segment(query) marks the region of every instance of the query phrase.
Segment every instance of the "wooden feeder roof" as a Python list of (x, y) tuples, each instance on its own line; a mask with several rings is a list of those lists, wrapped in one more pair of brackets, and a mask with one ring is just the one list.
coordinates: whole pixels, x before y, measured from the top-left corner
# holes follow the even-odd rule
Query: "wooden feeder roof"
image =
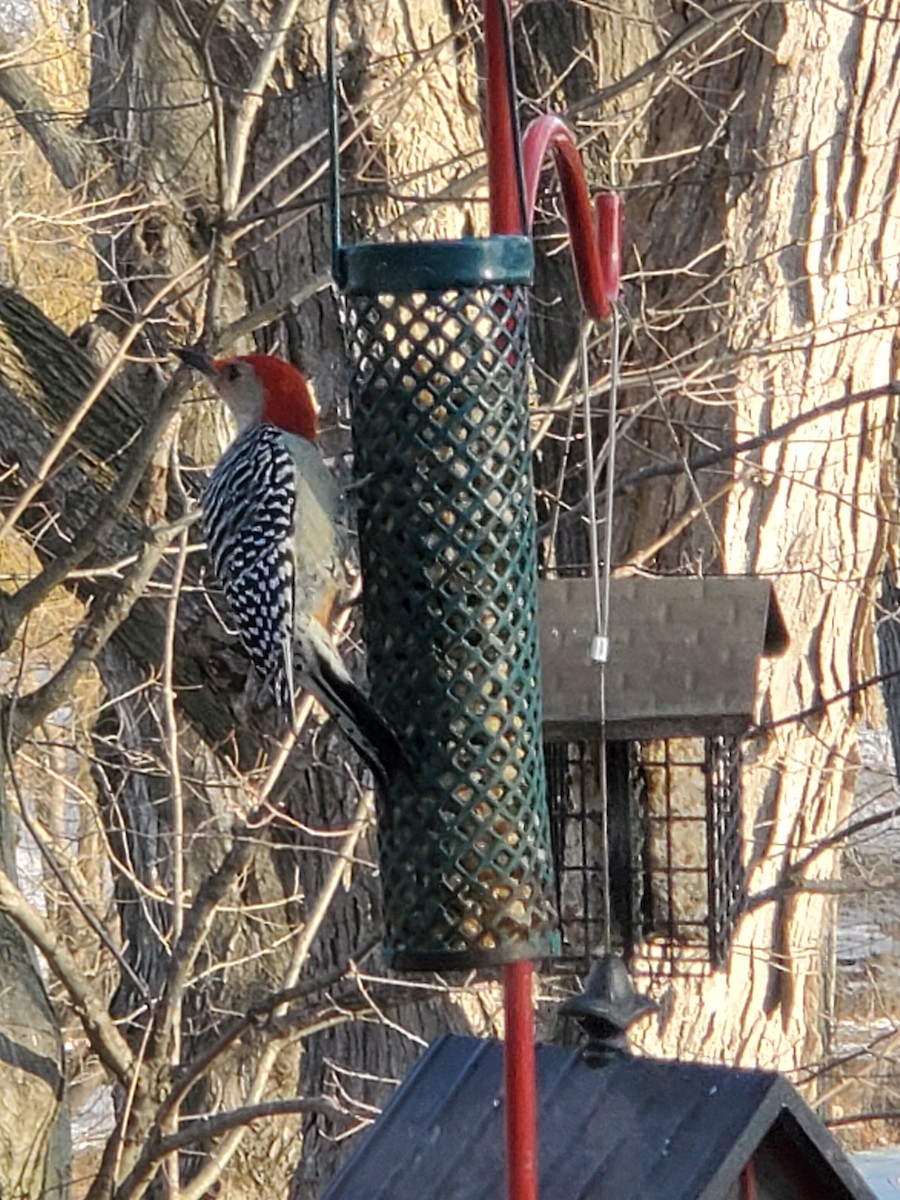
[[(753, 721), (758, 658), (782, 653), (788, 643), (786, 630), (770, 582), (752, 577), (652, 578), (636, 576), (612, 580), (609, 627), (610, 647), (606, 675), (607, 738), (614, 740), (688, 736), (742, 735)], [(540, 632), (544, 702), (544, 737), (546, 741), (576, 741), (597, 736), (600, 723), (600, 667), (589, 659), (594, 627), (593, 582), (582, 578), (544, 581), (539, 586)]]
[[(540, 1044), (537, 1049), (540, 1200), (724, 1200), (737, 1195), (741, 1170), (753, 1158), (763, 1194), (817, 1200), (876, 1200), (827, 1130), (791, 1086), (775, 1073), (620, 1056), (600, 1069), (589, 1068), (578, 1051)], [(322, 1199), (336, 1200), (417, 1200), (434, 1196), (472, 1200), (494, 1200), (504, 1195), (502, 1043), (449, 1035), (433, 1042)], [(778, 1183), (781, 1190), (762, 1190), (765, 1181)]]

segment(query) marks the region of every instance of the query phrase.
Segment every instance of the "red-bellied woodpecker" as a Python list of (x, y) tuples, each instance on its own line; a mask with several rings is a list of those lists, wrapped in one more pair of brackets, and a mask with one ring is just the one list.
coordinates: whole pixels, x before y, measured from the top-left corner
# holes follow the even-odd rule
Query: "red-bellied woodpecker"
[(213, 359), (198, 349), (178, 350), (183, 361), (209, 377), (236, 420), (239, 435), (215, 466), (201, 502), (203, 525), (213, 569), (236, 621), (240, 639), (256, 670), (271, 686), (280, 709), (293, 720), (295, 709), (295, 679), (319, 698), (384, 785), (405, 760), (395, 735), (351, 678), (336, 649), (330, 632), (335, 608), (345, 581), (341, 534), (337, 523), (340, 491), (317, 446), (317, 415), (304, 375), (289, 363), (265, 354)]

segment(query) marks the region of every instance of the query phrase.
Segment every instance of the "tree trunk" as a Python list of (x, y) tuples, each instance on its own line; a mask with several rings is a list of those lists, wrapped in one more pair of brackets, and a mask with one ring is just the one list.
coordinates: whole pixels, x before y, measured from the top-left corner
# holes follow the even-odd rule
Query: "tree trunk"
[[(42, 1200), (51, 1195), (68, 1200), (71, 1163), (70, 1113), (66, 1085), (63, 1045), (58, 1021), (48, 996), (32, 945), (8, 917), (0, 913), (0, 993), (4, 998), (0, 1011), (0, 1074), (4, 1098), (0, 1110), (0, 1192), (11, 1200)], [(14, 841), (5, 793), (5, 770), (0, 770), (0, 853), (3, 869), (10, 878), (16, 878)]]
[[(642, 139), (616, 168), (624, 181), (632, 282), (625, 285), (625, 353), (620, 401), (627, 416), (647, 412), (619, 446), (620, 478), (655, 463), (773, 431), (771, 443), (747, 454), (728, 455), (713, 469), (648, 479), (621, 496), (614, 511), (616, 562), (667, 571), (749, 573), (771, 577), (792, 638), (788, 654), (762, 669), (759, 733), (745, 748), (744, 799), (752, 910), (740, 924), (729, 969), (709, 977), (659, 980), (664, 1016), (641, 1042), (651, 1052), (736, 1061), (789, 1070), (818, 1059), (819, 959), (830, 902), (803, 889), (838, 872), (837, 852), (805, 857), (846, 816), (852, 788), (857, 720), (865, 710), (864, 695), (841, 696), (872, 673), (872, 600), (888, 535), (886, 504), (893, 495), (890, 296), (898, 246), (897, 222), (890, 219), (900, 123), (892, 97), (893, 54), (889, 32), (897, 12), (891, 5), (880, 14), (772, 6), (731, 16), (746, 30), (737, 36), (719, 21), (687, 42), (675, 74), (652, 76), (638, 126)], [(550, 28), (533, 19), (530, 91), (548, 86), (576, 46), (557, 46), (562, 17)], [(575, 341), (554, 311), (538, 311), (536, 346), (551, 379), (560, 377)], [(609, 49), (600, 88), (636, 66), (595, 16), (591, 37), (577, 44)], [(563, 514), (564, 538), (547, 560), (584, 564), (584, 543)], [(561, 461), (551, 450), (544, 457), (546, 490), (557, 492)], [(562, 80), (570, 104), (585, 112), (586, 94)], [(686, 29), (676, 9), (662, 23), (674, 38)], [(611, 115), (601, 126), (612, 146), (623, 123)], [(584, 485), (576, 475), (563, 499), (577, 501)], [(841, 396), (872, 390), (867, 399), (840, 404)], [(546, 270), (562, 276), (559, 258)], [(572, 295), (568, 279), (557, 290)]]
[[(652, 1051), (794, 1068), (817, 1054), (815, 1007), (824, 904), (801, 887), (836, 870), (835, 853), (803, 858), (845, 813), (859, 700), (820, 705), (870, 671), (870, 597), (885, 542), (884, 497), (892, 495), (888, 398), (823, 407), (846, 393), (881, 387), (892, 377), (887, 313), (898, 232), (889, 222), (899, 118), (891, 106), (893, 0), (881, 14), (732, 4), (712, 16), (642, 5), (625, 17), (580, 4), (530, 3), (518, 14), (519, 80), (527, 112), (558, 102), (577, 116), (593, 181), (624, 186), (629, 240), (619, 473), (635, 477), (614, 512), (616, 565), (668, 571), (772, 574), (792, 632), (790, 653), (763, 670), (760, 731), (745, 753), (745, 825), (755, 894), (727, 972), (656, 981), (664, 1015), (643, 1042)], [(177, 982), (173, 940), (213, 883), (221, 887), (186, 982), (180, 1020), (148, 1054), (155, 1076), (136, 1072), (134, 1120), (109, 1150), (94, 1195), (145, 1194), (158, 1164), (134, 1183), (165, 1090), (230, 1031), (241, 1030), (184, 1099), (184, 1111), (222, 1111), (266, 1100), (332, 1101), (258, 1123), (239, 1145), (220, 1132), (182, 1157), (186, 1200), (213, 1186), (214, 1156), (227, 1149), (222, 1191), (238, 1199), (266, 1190), (312, 1197), (328, 1182), (353, 1142), (333, 1135), (367, 1122), (431, 1036), (448, 1028), (490, 1028), (490, 989), (418, 998), (378, 965), (378, 890), (370, 826), (365, 825), (357, 762), (328, 729), (310, 728), (261, 827), (243, 825), (271, 751), (269, 714), (245, 688), (247, 664), (202, 587), (201, 563), (188, 557), (170, 662), (179, 718), (174, 745), (165, 681), (173, 555), (99, 657), (110, 701), (97, 728), (99, 791), (120, 914), (122, 976), (113, 1006), (135, 1049)], [(146, 524), (180, 514), (179, 480), (167, 480), (169, 433), (140, 494), (111, 529), (101, 525), (104, 501), (158, 407), (167, 349), (201, 334), (214, 349), (272, 349), (306, 365), (324, 405), (329, 449), (345, 451), (343, 350), (331, 292), (324, 182), (323, 2), (304, 0), (265, 80), (253, 76), (270, 31), (270, 5), (91, 1), (94, 35), (89, 119), (80, 131), (42, 122), (41, 147), (60, 175), (83, 163), (79, 188), (106, 205), (93, 228), (104, 302), (96, 323), (108, 352), (139, 311), (150, 320), (133, 343), (141, 360), (101, 395), (19, 526), (48, 565), (63, 558), (83, 530), (99, 527), (88, 566), (130, 562), (144, 545)], [(466, 9), (432, 1), (412, 6), (347, 3), (339, 31), (348, 238), (485, 232), (484, 203), (434, 205), (482, 165), (475, 36)], [(9, 499), (26, 485), (95, 376), (90, 359), (17, 297), (0, 291), (1, 440)], [(585, 555), (580, 448), (568, 444), (569, 396), (557, 386), (576, 352), (579, 319), (570, 269), (563, 255), (541, 255), (533, 309), (538, 393), (563, 412), (538, 451), (544, 517), (561, 505), (557, 541), (544, 545), (547, 566), (582, 569)], [(181, 445), (203, 469), (219, 449), (206, 404), (184, 414)], [(96, 615), (122, 591), (122, 579), (103, 571), (68, 580)], [(607, 436), (605, 352), (592, 344), (596, 435)], [(238, 142), (244, 101), (259, 99), (243, 171)], [(678, 469), (710, 446), (724, 450), (715, 470)], [(0, 609), (4, 645), (23, 616), (7, 596)], [(728, 444), (771, 430), (772, 443), (738, 455)], [(540, 244), (553, 251), (559, 224), (539, 225)], [(0, 95), (14, 105), (15, 91), (0, 67)], [(60, 1062), (48, 1011), (48, 1059)], [(328, 921), (303, 940), (327, 899)], [(629, 86), (603, 98), (603, 90), (634, 72)]]
[(895, 768), (900, 761), (900, 591), (892, 564), (887, 562), (883, 571), (877, 629), (878, 637), (878, 662), (880, 674), (885, 678), (882, 687), (884, 697), (887, 723)]

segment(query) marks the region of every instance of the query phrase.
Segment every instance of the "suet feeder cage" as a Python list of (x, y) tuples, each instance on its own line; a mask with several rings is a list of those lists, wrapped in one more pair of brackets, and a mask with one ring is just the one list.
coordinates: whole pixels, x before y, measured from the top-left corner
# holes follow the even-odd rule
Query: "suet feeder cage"
[[(758, 659), (783, 652), (787, 636), (770, 584), (753, 578), (656, 579), (635, 577), (613, 581), (610, 602), (610, 661), (607, 667), (605, 740), (599, 741), (597, 679), (586, 652), (593, 626), (590, 582), (580, 579), (546, 581), (540, 585), (541, 638), (545, 667), (545, 745), (562, 943), (560, 959), (584, 967), (608, 937), (629, 959), (640, 946), (639, 960), (662, 974), (724, 967), (744, 899), (745, 872), (741, 830), (740, 739), (752, 722)], [(606, 789), (598, 786), (601, 766), (606, 770)]]
[(411, 763), (380, 804), (379, 837), (388, 957), (395, 967), (415, 970), (468, 968), (547, 956), (556, 947), (553, 874), (542, 745), (541, 679), (536, 602), (537, 563), (529, 440), (527, 294), (534, 262), (530, 237), (514, 235), (431, 243), (342, 244), (334, 17), (336, 0), (329, 7), (329, 78), (331, 99), (334, 275), (340, 292), (352, 371), (350, 398), (369, 678), (373, 701), (394, 726)]
[[(638, 961), (646, 961), (656, 973), (669, 975), (725, 966), (735, 925), (743, 909), (745, 876), (741, 830), (739, 741), (731, 736), (606, 743), (607, 790), (605, 819), (598, 781), (600, 745), (591, 742), (552, 743), (545, 746), (562, 944), (557, 960), (584, 970), (606, 940), (607, 908), (611, 922), (610, 939), (630, 962), (639, 946)], [(603, 871), (603, 854), (608, 854), (609, 871)], [(609, 905), (603, 891), (608, 879)], [(606, 847), (601, 832), (608, 829)]]

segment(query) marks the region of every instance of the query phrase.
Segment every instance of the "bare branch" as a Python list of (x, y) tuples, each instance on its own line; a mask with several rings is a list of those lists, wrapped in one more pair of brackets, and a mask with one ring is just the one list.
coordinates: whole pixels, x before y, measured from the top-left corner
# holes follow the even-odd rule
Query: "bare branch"
[(759, 0), (739, 0), (705, 14), (688, 25), (655, 55), (619, 80), (603, 89), (572, 104), (569, 109), (570, 117), (583, 116), (636, 86), (674, 60), (684, 51), (706, 34), (726, 24), (731, 24), (734, 29), (746, 18), (761, 7)]
[(19, 818), (33, 840), (39, 852), (70, 902), (77, 910), (105, 950), (114, 958), (120, 969), (130, 975), (138, 988), (143, 988), (143, 982), (130, 965), (64, 870), (50, 846), (28, 811), (28, 807), (16, 769), (12, 748), (7, 743), (6, 752), (6, 764), (17, 802)]
[(0, 97), (11, 109), (20, 125), (32, 139), (64, 187), (70, 190), (85, 186), (92, 176), (98, 172), (103, 162), (97, 146), (82, 134), (75, 131), (70, 119), (65, 117), (54, 109), (30, 72), (24, 67), (15, 64), (16, 50), (4, 39), (0, 38), (0, 56), (9, 63), (0, 67)]
[(613, 577), (620, 577), (638, 569), (649, 560), (653, 558), (666, 546), (682, 534), (701, 513), (707, 512), (712, 505), (725, 498), (735, 485), (736, 480), (730, 479), (712, 494), (698, 503), (688, 507), (656, 538), (633, 553), (627, 561), (622, 563), (613, 570)]
[(40, 573), (21, 588), (14, 596), (4, 597), (4, 610), (0, 642), (0, 651), (8, 645), (15, 631), (31, 610), (44, 600), (56, 585), (61, 583), (105, 542), (131, 503), (159, 442), (188, 385), (188, 373), (186, 369), (177, 372), (165, 390), (155, 413), (148, 421), (135, 443), (128, 461), (111, 489), (106, 495), (100, 510), (78, 533), (72, 542), (70, 550), (44, 565)]
[[(34, 481), (26, 488), (0, 524), (0, 539), (12, 527), (44, 484), (51, 470), (83, 421), (93, 407), (124, 362), (131, 346), (160, 302), (172, 291), (183, 282), (184, 277), (196, 270), (198, 264), (193, 264), (180, 278), (166, 281), (153, 295), (142, 313), (135, 320), (119, 341), (115, 352), (104, 366), (57, 434), (55, 442), (48, 452)], [(186, 368), (182, 374), (181, 387), (186, 387), (188, 373)], [(162, 406), (165, 419), (171, 414), (167, 406)], [(170, 397), (170, 404), (179, 393), (173, 388)]]
[(30, 904), (4, 871), (0, 870), (0, 909), (42, 953), (53, 973), (65, 988), (92, 1047), (106, 1067), (124, 1084), (131, 1079), (135, 1064), (132, 1052), (106, 1011), (102, 998), (84, 975), (63, 941), (46, 919)]
[(213, 348), (226, 347), (255, 332), (272, 324), (286, 313), (299, 306), (331, 286), (330, 274), (323, 274), (303, 284), (300, 288), (275, 297), (263, 304), (258, 306), (228, 326), (214, 339)]
[(242, 99), (241, 104), (233, 125), (230, 143), (227, 148), (227, 172), (223, 198), (225, 218), (232, 214), (238, 203), (252, 130), (257, 115), (262, 105), (264, 94), (285, 42), (299, 5), (299, 0), (282, 0), (271, 19), (267, 40)]
[[(164, 1119), (172, 1108), (178, 1104), (199, 1079), (203, 1077), (221, 1057), (245, 1032), (266, 1020), (273, 1010), (324, 991), (338, 983), (347, 976), (348, 964), (343, 961), (335, 970), (274, 994), (266, 1000), (253, 1005), (245, 1014), (238, 1018), (198, 1057), (194, 1058), (182, 1072), (160, 1109), (160, 1119)], [(378, 939), (372, 939), (369, 943), (359, 948), (352, 961), (360, 962), (375, 948)]]
[(809, 866), (823, 854), (840, 846), (860, 833), (887, 823), (900, 816), (900, 804), (842, 826), (833, 833), (820, 839), (812, 849), (800, 859), (788, 867), (780, 881), (774, 886), (749, 897), (744, 911), (752, 911), (766, 904), (775, 902), (787, 895), (803, 891), (808, 892), (818, 891), (827, 894), (839, 893), (844, 889), (840, 881), (823, 880), (805, 881), (803, 877)]
[(779, 441), (805, 425), (854, 405), (900, 395), (900, 381), (888, 381), (883, 385), (843, 395), (802, 413), (765, 432), (742, 441), (728, 444), (716, 450), (683, 461), (672, 461), (648, 465), (623, 475), (616, 483), (616, 493), (621, 493), (653, 478), (668, 477), (701, 470)]
[[(154, 1158), (157, 1162), (166, 1155), (235, 1129), (244, 1129), (252, 1122), (277, 1116), (314, 1113), (332, 1118), (348, 1119), (348, 1114), (327, 1098), (307, 1099), (296, 1097), (275, 1101), (270, 1101), (200, 1118), (191, 1118), (188, 1124), (176, 1133), (159, 1139), (153, 1151)], [(123, 1185), (122, 1192), (127, 1188), (127, 1180)]]
[[(337, 853), (336, 858), (314, 903), (309, 910), (303, 930), (296, 942), (285, 978), (285, 986), (290, 989), (295, 986), (302, 970), (306, 965), (311, 948), (331, 907), (334, 896), (352, 862), (356, 845), (373, 813), (372, 796), (364, 792), (359, 798), (350, 828)], [(201, 1200), (219, 1177), (222, 1171), (237, 1150), (243, 1137), (243, 1129), (239, 1128), (228, 1133), (215, 1148), (208, 1164), (200, 1170), (184, 1190), (184, 1200)], [(263, 1094), (279, 1052), (277, 1041), (272, 1041), (262, 1051), (246, 1095), (246, 1104), (255, 1105)]]
[(900, 1110), (895, 1109), (880, 1110), (854, 1113), (825, 1119), (824, 1124), (829, 1128), (837, 1128), (855, 1124), (879, 1121), (897, 1121), (900, 1117)]
[[(10, 706), (10, 744), (14, 750), (20, 746), (31, 729), (63, 703), (84, 669), (95, 661), (104, 647), (128, 616), (137, 600), (141, 597), (178, 525), (167, 526), (156, 532), (119, 590), (112, 594), (105, 605), (99, 604), (64, 665), (40, 688)], [(183, 521), (195, 520), (193, 514)]]

